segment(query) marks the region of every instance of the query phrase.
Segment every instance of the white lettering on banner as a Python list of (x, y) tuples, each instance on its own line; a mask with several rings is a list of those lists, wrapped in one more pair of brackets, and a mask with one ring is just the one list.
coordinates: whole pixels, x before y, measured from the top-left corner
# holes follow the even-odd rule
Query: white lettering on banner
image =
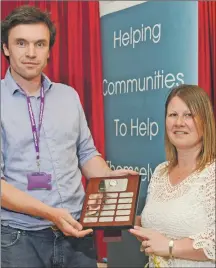
[(133, 170), (139, 173), (142, 177), (142, 181), (146, 181), (146, 179), (149, 183), (151, 177), (153, 173), (153, 171), (149, 163), (148, 163), (146, 167), (139, 167), (137, 166), (133, 167), (129, 165), (123, 165), (125, 166), (118, 165), (114, 165), (111, 161), (107, 160), (107, 164), (111, 170), (118, 170), (120, 169)]
[[(131, 136), (145, 136), (149, 137), (150, 142), (159, 132), (159, 126), (157, 122), (149, 120), (151, 119), (149, 118), (147, 118), (146, 122), (142, 121), (138, 118), (134, 119), (131, 119), (130, 121), (130, 125), (128, 126), (123, 122), (119, 120), (121, 119), (114, 119), (115, 129), (115, 136), (126, 136), (127, 134)], [(130, 129), (130, 132), (127, 130)]]
[(147, 118), (147, 123), (142, 121), (140, 122), (138, 118), (135, 120), (131, 119), (131, 136), (149, 136), (151, 141), (152, 139), (152, 137), (156, 136), (158, 134), (159, 128), (157, 123), (155, 122), (151, 122), (149, 118)]
[(103, 80), (103, 95), (106, 96), (118, 95), (125, 94), (141, 92), (145, 92), (151, 90), (157, 90), (166, 88), (169, 89), (184, 83), (184, 74), (180, 72), (175, 75), (175, 74), (170, 73), (164, 74), (164, 70), (158, 70), (153, 72), (155, 73), (152, 75), (141, 78), (130, 78), (126, 80), (109, 81), (106, 79)]
[(127, 133), (127, 125), (124, 123), (119, 124), (119, 119), (114, 119), (116, 131), (115, 130), (115, 135), (118, 136), (119, 136), (120, 133), (120, 136), (125, 136)]
[(141, 27), (137, 28), (130, 27), (127, 31), (123, 32), (122, 30), (114, 31), (113, 40), (113, 46), (114, 48), (121, 47), (132, 46), (134, 49), (137, 44), (147, 42), (148, 40), (151, 41), (156, 44), (160, 42), (161, 38), (161, 24), (156, 24), (152, 26), (145, 26), (141, 23)]

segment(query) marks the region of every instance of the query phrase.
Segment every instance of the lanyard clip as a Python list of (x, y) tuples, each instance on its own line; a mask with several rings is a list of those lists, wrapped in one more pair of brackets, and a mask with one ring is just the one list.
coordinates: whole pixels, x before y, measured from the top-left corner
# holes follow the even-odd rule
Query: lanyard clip
[(38, 158), (36, 161), (39, 172), (40, 172), (40, 160)]

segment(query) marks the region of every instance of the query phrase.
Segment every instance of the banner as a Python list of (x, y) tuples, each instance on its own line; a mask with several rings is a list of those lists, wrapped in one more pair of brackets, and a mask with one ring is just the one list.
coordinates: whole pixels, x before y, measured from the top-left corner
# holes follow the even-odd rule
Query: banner
[[(105, 125), (106, 157), (108, 165), (112, 170), (123, 168), (136, 170), (142, 175), (142, 179), (137, 214), (140, 214), (144, 206), (148, 184), (155, 167), (165, 160), (164, 141), (164, 105), (170, 89), (183, 83), (198, 84), (198, 17), (197, 2), (184, 1), (180, 2), (168, 1), (170, 2), (147, 2), (102, 16), (101, 21), (103, 61), (103, 90), (105, 110)], [(122, 266), (127, 267), (143, 267), (143, 255), (139, 251), (139, 244), (126, 230), (123, 235), (123, 242), (108, 244), (108, 262), (110, 267)], [(121, 5), (124, 9), (124, 0)]]

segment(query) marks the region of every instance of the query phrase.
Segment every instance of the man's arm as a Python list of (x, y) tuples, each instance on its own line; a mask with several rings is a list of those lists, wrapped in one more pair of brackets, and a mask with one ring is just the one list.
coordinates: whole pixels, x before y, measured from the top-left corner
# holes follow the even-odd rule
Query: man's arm
[(9, 184), (2, 178), (1, 181), (1, 206), (9, 210), (29, 215), (46, 219), (54, 223), (65, 235), (69, 236), (82, 237), (92, 232), (91, 228), (82, 232), (82, 227), (79, 222), (78, 222), (70, 215), (68, 211), (64, 209), (54, 208), (51, 207), (23, 192), (13, 186)]
[(78, 94), (76, 93), (75, 95), (79, 112), (79, 122), (80, 128), (79, 137), (77, 141), (77, 155), (79, 163), (80, 168), (83, 175), (88, 179), (92, 177), (101, 177), (118, 176), (130, 174), (133, 175), (137, 175), (138, 173), (134, 171), (124, 169), (112, 171), (108, 166), (104, 159), (101, 157), (95, 147), (94, 142), (87, 123), (83, 108), (80, 101)]
[(118, 176), (129, 175), (127, 174), (133, 175), (137, 175), (138, 173), (134, 171), (130, 170), (122, 169), (118, 170), (114, 170), (114, 171), (110, 169), (105, 161), (102, 157), (98, 156), (94, 156), (94, 157), (87, 161), (81, 168), (82, 174), (88, 179), (92, 177), (101, 177)]
[(81, 169), (83, 175), (88, 179), (92, 177), (105, 177), (110, 175), (111, 170), (108, 166), (104, 159), (103, 158), (99, 156), (95, 156), (86, 162)]
[(48, 206), (40, 201), (21, 191), (8, 183), (3, 179), (1, 179), (1, 206), (4, 208), (14, 211), (34, 216), (43, 218), (48, 220), (51, 221), (52, 219), (51, 214), (52, 216), (52, 208)]

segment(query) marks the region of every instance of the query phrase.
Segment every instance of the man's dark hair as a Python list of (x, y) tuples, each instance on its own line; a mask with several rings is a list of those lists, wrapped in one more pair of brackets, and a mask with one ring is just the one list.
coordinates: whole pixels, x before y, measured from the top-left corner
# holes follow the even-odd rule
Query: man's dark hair
[(21, 24), (29, 24), (44, 23), (48, 27), (50, 34), (50, 42), (49, 46), (50, 48), (55, 44), (56, 29), (52, 21), (51, 21), (49, 13), (45, 11), (41, 11), (40, 9), (33, 6), (25, 5), (14, 9), (2, 22), (1, 20), (1, 48), (3, 52), (3, 44), (6, 44), (8, 47), (8, 41), (9, 31), (14, 27)]

